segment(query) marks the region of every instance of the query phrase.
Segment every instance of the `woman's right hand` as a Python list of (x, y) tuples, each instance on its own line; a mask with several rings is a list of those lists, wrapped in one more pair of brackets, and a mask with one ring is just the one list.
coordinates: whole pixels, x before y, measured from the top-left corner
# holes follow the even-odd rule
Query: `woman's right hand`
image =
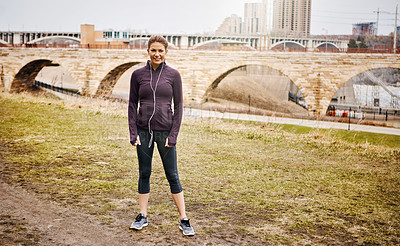
[(138, 135), (135, 143), (133, 143), (133, 146), (141, 145), (140, 139)]

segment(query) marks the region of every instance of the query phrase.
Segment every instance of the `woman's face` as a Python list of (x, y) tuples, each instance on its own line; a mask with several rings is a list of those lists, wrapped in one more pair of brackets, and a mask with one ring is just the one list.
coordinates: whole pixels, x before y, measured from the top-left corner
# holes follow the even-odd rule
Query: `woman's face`
[(153, 68), (156, 69), (160, 64), (164, 62), (166, 53), (167, 51), (162, 43), (156, 42), (155, 42), (151, 44), (149, 49), (147, 50), (149, 54), (150, 60), (150, 62)]

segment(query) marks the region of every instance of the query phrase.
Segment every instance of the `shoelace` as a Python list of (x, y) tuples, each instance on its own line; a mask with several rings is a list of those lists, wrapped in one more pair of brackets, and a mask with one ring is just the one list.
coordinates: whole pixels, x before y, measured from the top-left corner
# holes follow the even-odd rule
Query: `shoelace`
[(141, 214), (140, 214), (138, 215), (137, 216), (135, 220), (135, 222), (140, 222), (142, 219), (143, 218), (145, 217)]
[(186, 227), (191, 227), (189, 221), (190, 220), (181, 220), (181, 223)]

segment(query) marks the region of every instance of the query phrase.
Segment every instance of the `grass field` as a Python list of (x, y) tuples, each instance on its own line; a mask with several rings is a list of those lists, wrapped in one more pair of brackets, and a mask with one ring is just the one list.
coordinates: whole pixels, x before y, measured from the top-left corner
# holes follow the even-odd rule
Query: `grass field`
[[(311, 129), (303, 127), (210, 119), (198, 120), (184, 119), (178, 141), (178, 166), (187, 204), (187, 209), (197, 233), (196, 240), (206, 240), (213, 237), (223, 237), (228, 243), (231, 238), (242, 238), (249, 244), (277, 244), (294, 245), (317, 244), (400, 245), (400, 136), (332, 130)], [(1, 93), (0, 98), (0, 152), (3, 179), (10, 183), (17, 183), (39, 194), (44, 194), (61, 203), (79, 207), (96, 216), (105, 223), (111, 223), (118, 218), (132, 217), (138, 211), (137, 194), (137, 161), (135, 149), (129, 144), (125, 104), (118, 108), (97, 106), (96, 102), (70, 102), (26, 94), (13, 94)], [(146, 228), (151, 232), (168, 234), (170, 225), (177, 220), (177, 213), (169, 194), (169, 188), (159, 159), (156, 153), (151, 183), (149, 218), (158, 218), (158, 226)]]

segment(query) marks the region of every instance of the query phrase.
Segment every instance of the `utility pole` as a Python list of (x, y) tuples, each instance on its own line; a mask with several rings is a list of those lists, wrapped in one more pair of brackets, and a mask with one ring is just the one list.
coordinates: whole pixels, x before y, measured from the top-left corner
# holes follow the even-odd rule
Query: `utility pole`
[(393, 49), (393, 52), (396, 53), (397, 45), (397, 24), (398, 8), (398, 3), (396, 6), (395, 24), (394, 31)]
[(376, 35), (374, 36), (378, 36), (378, 32), (379, 22), (379, 13), (380, 15), (379, 7), (377, 11), (373, 11), (377, 13), (377, 17), (376, 28)]

